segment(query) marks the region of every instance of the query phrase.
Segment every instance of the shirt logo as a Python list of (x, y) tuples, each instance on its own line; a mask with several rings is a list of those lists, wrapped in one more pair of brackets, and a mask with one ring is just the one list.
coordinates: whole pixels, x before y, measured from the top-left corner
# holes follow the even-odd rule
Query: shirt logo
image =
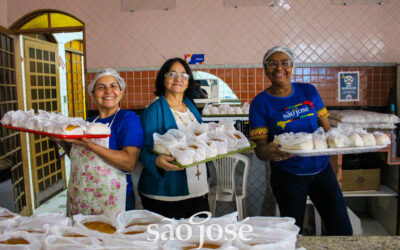
[(281, 127), (284, 131), (286, 124), (299, 119), (312, 116), (315, 114), (313, 113), (308, 113), (311, 112), (310, 106), (313, 109), (313, 105), (311, 101), (304, 101), (303, 103), (297, 104), (283, 109), (280, 111), (285, 111), (282, 115), (283, 119), (286, 119), (283, 121), (279, 121), (277, 122), (277, 126)]

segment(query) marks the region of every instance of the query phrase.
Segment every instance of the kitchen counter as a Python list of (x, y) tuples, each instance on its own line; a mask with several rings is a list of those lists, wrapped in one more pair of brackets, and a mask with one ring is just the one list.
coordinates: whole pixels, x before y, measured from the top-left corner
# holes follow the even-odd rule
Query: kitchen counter
[(342, 250), (355, 249), (400, 249), (400, 236), (304, 236), (306, 237), (299, 236), (297, 242), (297, 247), (303, 247), (307, 249), (333, 249), (337, 250), (344, 249)]

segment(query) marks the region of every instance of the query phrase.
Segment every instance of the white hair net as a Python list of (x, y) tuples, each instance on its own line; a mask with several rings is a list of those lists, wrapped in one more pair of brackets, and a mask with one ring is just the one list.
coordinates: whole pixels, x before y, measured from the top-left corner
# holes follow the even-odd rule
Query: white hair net
[(281, 46), (275, 46), (267, 51), (264, 56), (263, 60), (263, 64), (265, 64), (265, 63), (269, 57), (273, 54), (277, 52), (282, 52), (288, 55), (290, 58), (293, 64), (294, 64), (294, 54), (289, 48)]
[(124, 91), (126, 84), (124, 80), (119, 74), (117, 71), (111, 68), (107, 68), (96, 74), (96, 75), (92, 81), (90, 83), (88, 87), (88, 91), (90, 95), (93, 95), (95, 86), (98, 79), (104, 76), (113, 76), (117, 81), (121, 90)]

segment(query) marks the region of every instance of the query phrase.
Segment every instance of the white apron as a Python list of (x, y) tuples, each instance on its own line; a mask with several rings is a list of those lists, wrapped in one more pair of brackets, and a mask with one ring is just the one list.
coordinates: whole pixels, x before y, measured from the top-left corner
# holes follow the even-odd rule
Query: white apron
[[(103, 214), (109, 217), (115, 217), (121, 212), (125, 211), (126, 195), (127, 182), (126, 181), (126, 173), (110, 165), (94, 152), (77, 145), (73, 145), (70, 152), (71, 166), (70, 178), (68, 186), (67, 205), (67, 215), (71, 216), (76, 214), (95, 215)], [(96, 138), (91, 141), (108, 148), (109, 142), (109, 138)]]

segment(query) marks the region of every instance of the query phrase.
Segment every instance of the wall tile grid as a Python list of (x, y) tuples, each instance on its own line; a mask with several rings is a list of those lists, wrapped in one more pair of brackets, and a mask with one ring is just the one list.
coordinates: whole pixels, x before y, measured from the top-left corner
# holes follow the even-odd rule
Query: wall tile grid
[[(317, 88), (326, 106), (330, 107), (335, 106), (385, 106), (388, 101), (389, 92), (395, 85), (397, 75), (396, 71), (396, 67), (384, 66), (386, 67), (295, 67), (292, 77), (293, 82), (306, 83), (311, 83)], [(270, 86), (269, 79), (264, 76), (263, 68), (212, 68), (200, 70), (206, 72), (216, 75), (228, 84), (242, 102), (250, 102), (255, 96), (266, 88)], [(130, 71), (126, 72), (120, 72), (121, 76), (125, 79), (127, 86), (124, 97), (121, 102), (121, 107), (127, 109), (140, 109), (144, 108), (154, 100), (155, 82), (157, 71)], [(360, 71), (360, 101), (356, 102), (338, 102), (338, 72), (342, 71)], [(96, 109), (89, 95), (87, 95), (88, 110)], [(96, 73), (88, 73), (86, 85), (88, 85)]]

